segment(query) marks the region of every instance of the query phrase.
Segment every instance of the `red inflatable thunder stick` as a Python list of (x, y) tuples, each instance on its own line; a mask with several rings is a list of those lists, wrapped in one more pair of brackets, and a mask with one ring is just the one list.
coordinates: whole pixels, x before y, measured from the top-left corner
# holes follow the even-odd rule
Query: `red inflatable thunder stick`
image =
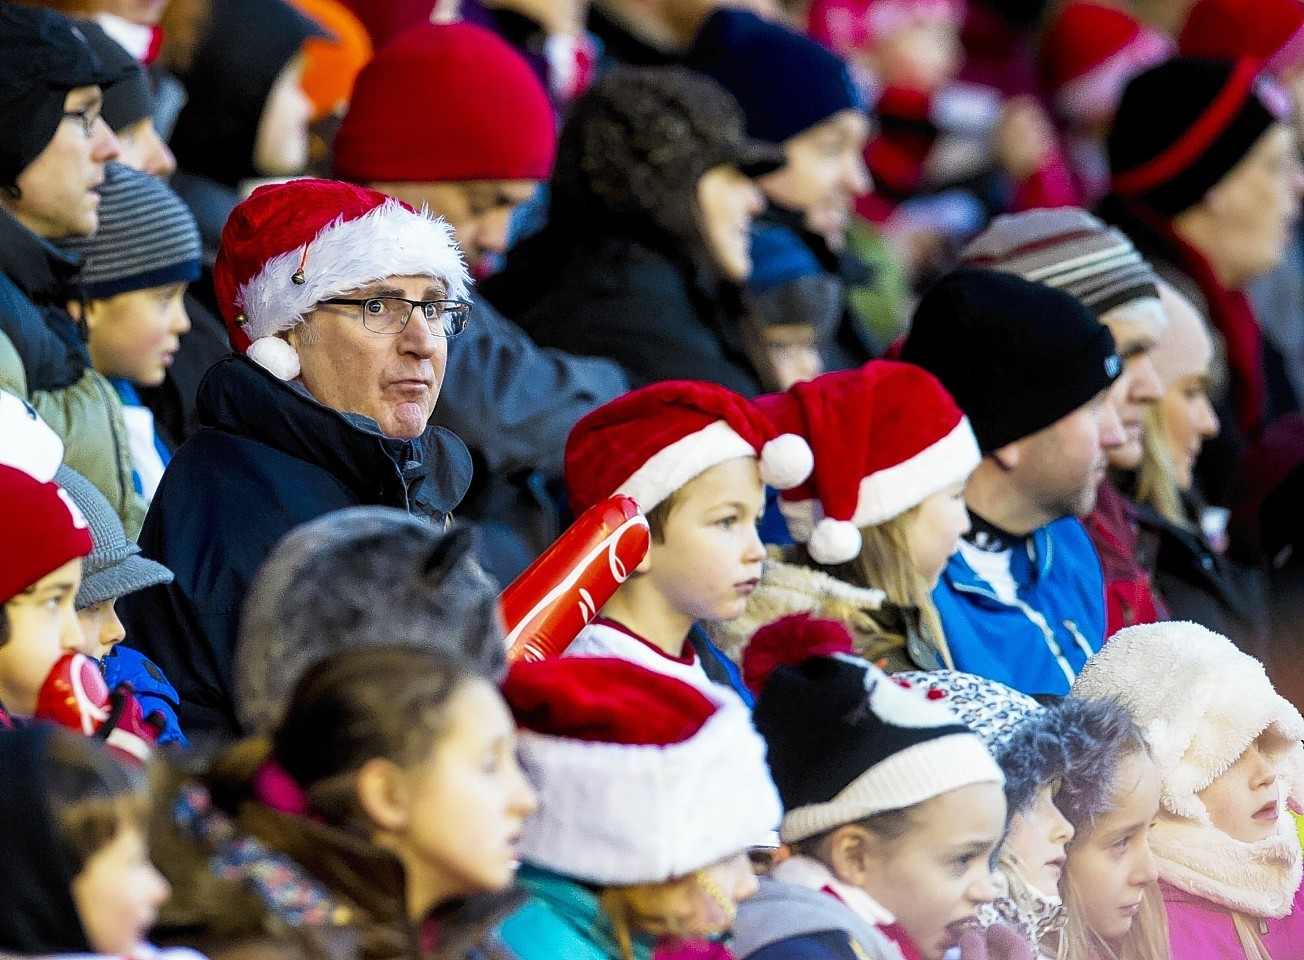
[(110, 692), (96, 662), (80, 653), (62, 655), (51, 670), (38, 694), (34, 718), (57, 724), (86, 736), (98, 736), (121, 758), (141, 765), (147, 761), (164, 724), (161, 712), (145, 717), (129, 683), (123, 683)]
[(537, 560), (504, 590), (499, 599), (500, 611), (507, 630), (507, 659), (537, 660), (561, 654), (644, 558), (650, 543), (650, 530), (635, 500), (617, 494), (592, 506)]

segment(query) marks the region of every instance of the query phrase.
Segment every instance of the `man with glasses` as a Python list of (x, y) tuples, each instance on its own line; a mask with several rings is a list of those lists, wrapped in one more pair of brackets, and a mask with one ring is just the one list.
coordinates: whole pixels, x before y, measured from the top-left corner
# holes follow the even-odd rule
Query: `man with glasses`
[(98, 187), (104, 180), (106, 163), (118, 155), (118, 141), (100, 116), (102, 90), (127, 75), (104, 66), (72, 22), (52, 11), (0, 3), (0, 145), (0, 388), (26, 398), (64, 440), (67, 464), (85, 476), (104, 493), (133, 536), (144, 516), (144, 504), (133, 488), (126, 429), (118, 397), (105, 379), (93, 370), (80, 331), (64, 307), (76, 297), (77, 260), (56, 250), (48, 241), (92, 234), (98, 226)]
[(144, 651), (173, 682), (181, 698), (179, 718), (188, 735), (231, 736), (238, 734), (231, 680), (242, 602), (263, 560), (289, 529), (333, 510), (358, 505), (392, 506), (442, 528), (468, 488), (471, 476), (470, 453), (452, 432), (429, 424), (444, 380), (449, 339), (464, 331), (471, 314), (467, 272), (446, 223), (378, 192), (333, 181), (299, 180), (261, 187), (235, 209), (224, 228), (214, 270), (214, 290), (237, 355), (215, 363), (200, 386), (197, 407), (202, 426), (175, 454), (152, 502), (139, 543), (146, 555), (174, 570), (174, 583), (133, 594), (122, 613), (129, 643)]

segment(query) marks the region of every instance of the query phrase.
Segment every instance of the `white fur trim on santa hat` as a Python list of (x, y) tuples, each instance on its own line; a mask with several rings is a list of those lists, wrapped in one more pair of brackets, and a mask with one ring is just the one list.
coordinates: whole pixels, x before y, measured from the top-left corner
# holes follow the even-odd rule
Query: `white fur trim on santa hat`
[(783, 810), (766, 766), (764, 742), (752, 727), (749, 711), (731, 691), (720, 688), (704, 691), (719, 707), (692, 738), (669, 746), (608, 744), (551, 736), (522, 729), (519, 735), (520, 762), (539, 797), (538, 811), (524, 824), (519, 850), (522, 860), (598, 886), (655, 883), (686, 875), (747, 848), (779, 822)]
[(1071, 689), (1073, 697), (1114, 699), (1130, 713), (1150, 746), (1162, 781), (1162, 808), (1177, 816), (1208, 825), (1212, 820), (1197, 794), (1233, 766), (1251, 743), (1272, 726), (1288, 746), (1279, 762), (1285, 789), (1294, 800), (1304, 799), (1304, 720), (1297, 709), (1275, 691), (1260, 662), (1236, 648), (1229, 639), (1191, 622), (1168, 622), (1130, 627), (1118, 632), (1084, 666)]
[(980, 783), (1004, 784), (1004, 778), (1000, 768), (977, 736), (971, 733), (957, 733), (921, 742), (891, 755), (859, 776), (830, 801), (797, 808), (786, 813), (779, 833), (784, 843), (793, 843), (880, 812), (905, 808), (962, 787)]
[[(875, 472), (860, 481), (855, 512), (846, 522), (856, 529), (883, 523), (918, 505), (930, 496), (966, 479), (981, 461), (981, 452), (968, 420), (964, 416), (948, 434), (908, 459)], [(850, 535), (827, 520), (821, 502), (817, 499), (790, 501), (780, 498), (779, 508), (795, 541), (810, 544), (812, 558), (822, 563), (839, 563), (850, 559), (859, 552), (859, 534), (854, 551)], [(822, 559), (815, 555), (816, 549), (831, 559)], [(821, 542), (815, 544), (817, 532)]]
[(731, 459), (758, 456), (755, 448), (738, 434), (725, 420), (714, 420), (705, 427), (666, 446), (652, 456), (617, 488), (616, 493), (632, 497), (646, 514), (691, 480), (712, 467)]
[[(305, 249), (299, 246), (267, 261), (261, 272), (242, 285), (237, 294), (237, 305), (245, 319), (241, 327), (252, 342), (296, 326), (320, 301), (343, 295), (391, 276), (431, 276), (445, 281), (448, 299), (465, 299), (469, 283), (468, 274), (448, 223), (425, 212), (417, 213), (391, 199), (360, 217), (346, 221), (341, 217), (320, 231)], [(302, 266), (304, 282), (300, 284), (291, 279)]]

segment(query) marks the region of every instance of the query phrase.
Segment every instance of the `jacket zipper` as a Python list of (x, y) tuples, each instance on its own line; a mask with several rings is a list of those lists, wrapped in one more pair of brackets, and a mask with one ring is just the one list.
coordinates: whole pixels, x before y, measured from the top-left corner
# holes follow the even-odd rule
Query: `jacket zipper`
[(1023, 613), (1026, 618), (1041, 629), (1047, 648), (1051, 652), (1070, 686), (1077, 675), (1064, 655), (1063, 648), (1056, 639), (1053, 632), (1045, 618), (1040, 613), (1017, 598), (1013, 604), (1007, 603), (993, 593), (971, 586), (957, 583), (953, 585), (958, 591), (986, 597), (1010, 609), (1016, 609)]

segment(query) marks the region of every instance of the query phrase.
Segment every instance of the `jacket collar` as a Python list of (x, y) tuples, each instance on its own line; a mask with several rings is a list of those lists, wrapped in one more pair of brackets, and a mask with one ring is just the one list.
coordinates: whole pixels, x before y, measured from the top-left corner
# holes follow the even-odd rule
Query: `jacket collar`
[(300, 385), (279, 380), (243, 355), (234, 355), (216, 362), (201, 381), (196, 404), (200, 421), (205, 426), (249, 438), (324, 469), (347, 486), (362, 502), (394, 505), (438, 519), (447, 517), (465, 494), (470, 483), (472, 467), (469, 451), (458, 437), (442, 427), (430, 426), (419, 439), (409, 441), (385, 436), (371, 418), (338, 412), (318, 402)]
[(64, 301), (77, 295), (76, 281), (82, 262), (78, 256), (60, 250), (34, 233), (5, 210), (0, 209), (0, 271), (6, 275), (35, 303), (57, 303), (61, 306)]
[[(621, 952), (610, 920), (602, 909), (596, 891), (563, 875), (524, 863), (518, 873), (518, 881), (524, 890), (543, 903), (548, 909), (596, 944), (605, 956), (619, 956)], [(655, 945), (653, 937), (633, 931), (632, 936), (635, 959), (642, 960), (651, 957)]]

